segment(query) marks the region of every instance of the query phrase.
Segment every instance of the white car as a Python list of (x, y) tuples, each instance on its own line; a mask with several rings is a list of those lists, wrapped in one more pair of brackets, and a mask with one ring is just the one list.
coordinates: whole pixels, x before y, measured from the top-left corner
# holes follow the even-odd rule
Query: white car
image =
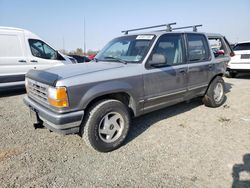
[(250, 41), (245, 41), (247, 42), (242, 42), (238, 43), (234, 46), (233, 50), (235, 54), (236, 55), (232, 57), (230, 62), (228, 64), (227, 70), (230, 77), (235, 77), (237, 73), (245, 73), (249, 72), (250, 74)]
[(4, 90), (8, 88), (12, 88), (23, 87), (25, 83), (24, 79), (27, 72), (31, 69), (45, 69), (49, 68), (53, 66), (58, 66), (68, 64), (72, 64), (72, 61), (67, 57), (63, 55), (59, 52), (55, 50), (36, 35), (29, 31), (23, 29), (15, 28), (4, 27), (0, 27), (0, 90)]

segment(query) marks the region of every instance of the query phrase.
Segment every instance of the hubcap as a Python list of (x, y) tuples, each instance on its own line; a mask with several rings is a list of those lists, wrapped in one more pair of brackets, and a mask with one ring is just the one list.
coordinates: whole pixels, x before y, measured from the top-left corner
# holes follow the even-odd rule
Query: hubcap
[(222, 99), (224, 91), (223, 86), (221, 83), (217, 83), (216, 87), (214, 89), (214, 99), (217, 103), (218, 102)]
[(120, 138), (121, 135), (124, 128), (124, 120), (122, 116), (119, 113), (115, 112), (110, 112), (103, 117), (99, 124), (98, 133), (99, 131), (99, 136), (103, 142), (110, 143), (115, 141)]

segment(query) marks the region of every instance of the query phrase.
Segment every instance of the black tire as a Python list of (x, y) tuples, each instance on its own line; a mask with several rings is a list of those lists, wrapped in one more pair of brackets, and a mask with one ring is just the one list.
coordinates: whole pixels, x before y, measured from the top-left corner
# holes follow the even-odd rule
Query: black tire
[[(210, 84), (205, 95), (202, 100), (205, 105), (205, 106), (215, 108), (220, 106), (224, 103), (226, 99), (225, 92), (225, 84), (223, 79), (221, 79), (223, 78), (219, 76), (215, 78)], [(222, 87), (222, 95), (218, 95), (221, 97), (216, 98), (215, 91), (215, 89), (218, 84), (222, 84), (219, 86)]]
[[(108, 100), (103, 100), (98, 102), (91, 107), (88, 111), (86, 115), (85, 120), (82, 125), (81, 133), (82, 137), (88, 146), (100, 152), (107, 152), (112, 151), (120, 147), (123, 143), (128, 133), (130, 125), (130, 114), (128, 109), (126, 105), (119, 101), (111, 99), (106, 99)], [(105, 138), (110, 138), (109, 135), (102, 134), (101, 131), (108, 129), (106, 128), (100, 129), (101, 125), (105, 126), (105, 121), (106, 121), (105, 117), (107, 117), (109, 126), (108, 130), (112, 131), (117, 128), (111, 123), (111, 119), (115, 116), (121, 118), (117, 120), (119, 120), (122, 128), (115, 132), (113, 139), (116, 138), (116, 140), (112, 141)], [(112, 124), (115, 128), (112, 129)]]

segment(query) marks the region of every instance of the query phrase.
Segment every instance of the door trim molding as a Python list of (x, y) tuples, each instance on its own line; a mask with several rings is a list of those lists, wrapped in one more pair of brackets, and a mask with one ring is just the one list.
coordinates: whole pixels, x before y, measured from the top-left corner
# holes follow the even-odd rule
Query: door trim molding
[(15, 82), (24, 81), (25, 79), (25, 74), (21, 74), (19, 75), (12, 75), (0, 76), (0, 83), (4, 83)]
[(202, 88), (205, 87), (209, 86), (207, 85), (209, 84), (205, 84), (203, 85), (197, 86), (189, 88), (188, 87), (188, 91), (189, 91)]
[(162, 98), (174, 95), (183, 93), (187, 91), (188, 90), (180, 90), (182, 91), (174, 92), (167, 94), (159, 96), (152, 97), (145, 100), (146, 101), (150, 101)]

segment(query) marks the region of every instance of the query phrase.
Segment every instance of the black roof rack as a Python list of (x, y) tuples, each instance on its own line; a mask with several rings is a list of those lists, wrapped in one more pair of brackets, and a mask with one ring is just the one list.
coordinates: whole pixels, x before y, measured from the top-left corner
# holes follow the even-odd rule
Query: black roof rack
[(182, 27), (174, 28), (170, 27), (173, 25), (176, 25), (176, 22), (173, 23), (165, 24), (153, 26), (146, 27), (133, 29), (127, 30), (122, 31), (123, 34), (124, 32), (126, 36), (129, 32), (130, 32), (142, 30), (155, 28), (162, 27), (166, 27), (166, 29), (162, 30), (157, 30), (160, 31), (165, 31), (170, 32), (174, 30), (178, 30), (183, 29), (193, 28), (194, 33), (195, 32), (199, 31), (197, 29), (197, 27), (202, 27), (202, 25), (201, 24), (197, 25), (186, 26)]

